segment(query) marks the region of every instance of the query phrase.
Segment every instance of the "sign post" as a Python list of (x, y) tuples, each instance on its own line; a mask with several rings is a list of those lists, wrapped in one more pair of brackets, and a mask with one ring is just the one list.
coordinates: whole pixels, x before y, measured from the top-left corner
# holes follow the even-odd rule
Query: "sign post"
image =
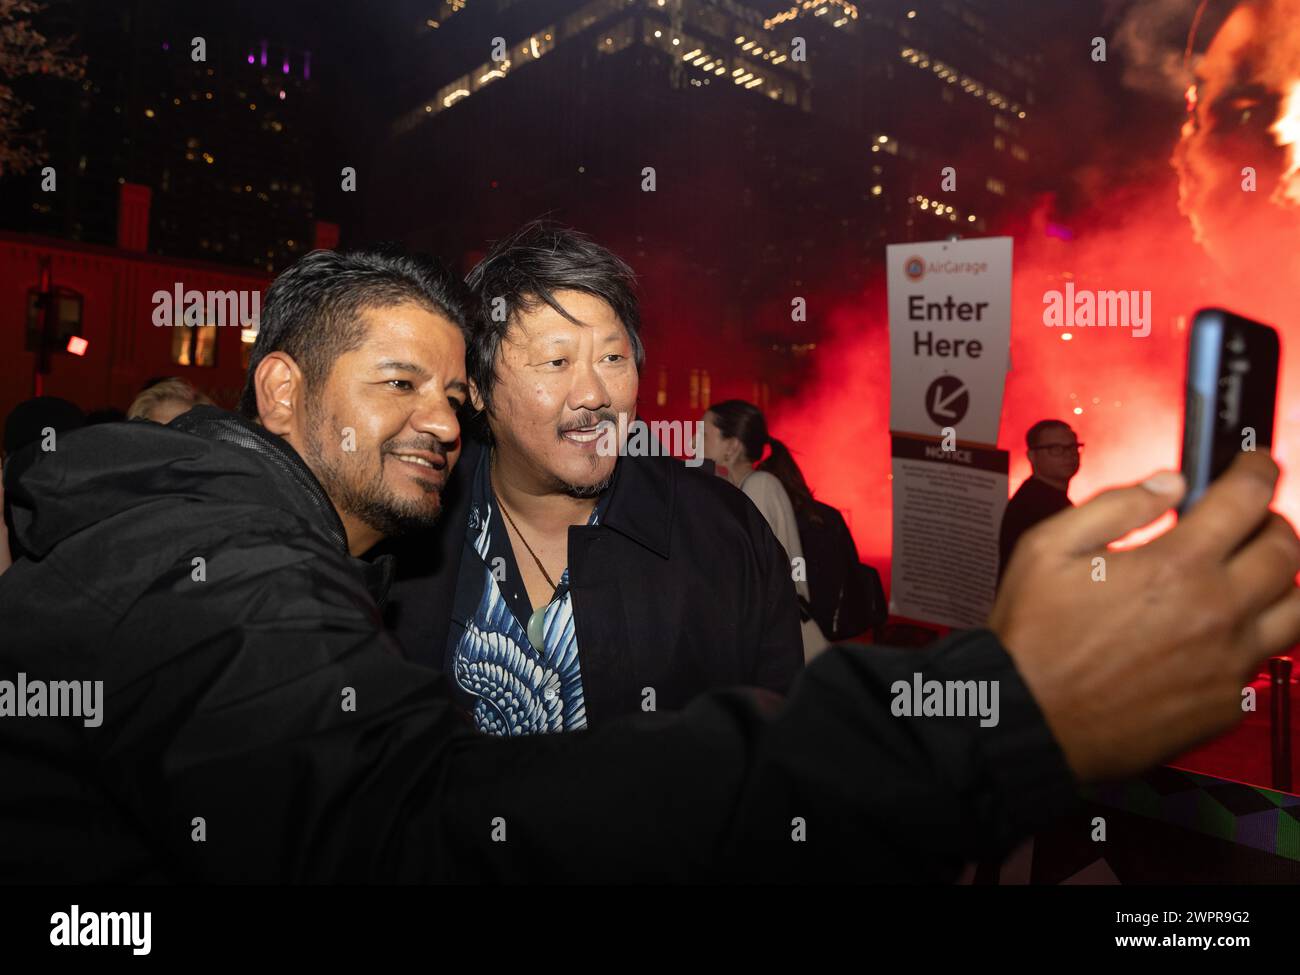
[(997, 575), (998, 535), (1007, 500), (1008, 454), (996, 448), (1009, 357), (1012, 244), (1010, 237), (893, 245), (886, 248), (890, 332), (893, 529), (891, 613), (911, 619), (959, 628), (983, 625), (992, 606)]

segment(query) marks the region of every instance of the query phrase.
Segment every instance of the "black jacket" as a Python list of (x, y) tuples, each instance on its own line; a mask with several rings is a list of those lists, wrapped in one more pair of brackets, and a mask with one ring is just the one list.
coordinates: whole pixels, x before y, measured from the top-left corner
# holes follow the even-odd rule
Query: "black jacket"
[[(570, 528), (570, 580), (588, 726), (594, 729), (609, 719), (642, 710), (643, 688), (654, 688), (657, 710), (677, 710), (705, 691), (744, 684), (786, 693), (803, 664), (799, 611), (788, 558), (759, 511), (740, 490), (719, 478), (666, 457), (623, 457), (618, 460), (608, 502), (599, 526)], [(385, 613), (409, 659), (453, 673), (446, 655), (449, 624), (463, 552), (473, 472), (486, 450), (469, 437), (444, 493), (444, 513), (436, 529), (401, 540), (387, 549), (396, 555), (396, 577)]]
[(1048, 484), (1032, 474), (1021, 485), (1009, 501), (1005, 509), (999, 532), (999, 551), (998, 582), (1000, 583), (1020, 538), (1035, 525), (1072, 506), (1067, 493)]
[[(166, 428), (143, 422), (100, 425), (60, 437), (57, 453), (22, 453), (5, 466), (6, 489), (27, 556), (0, 578), (0, 680), (103, 680), (102, 725), (92, 728), (75, 718), (0, 717), (0, 881), (65, 882), (163, 880), (282, 881), (786, 878), (916, 881), (951, 879), (964, 859), (995, 855), (1070, 805), (1073, 781), (1037, 707), (995, 637), (985, 631), (958, 635), (918, 652), (832, 647), (804, 670), (788, 698), (738, 689), (701, 698), (679, 713), (646, 715), (593, 731), (503, 739), (475, 735), (453, 712), (440, 674), (402, 659), (368, 590), (384, 587), (378, 572), (347, 556), (338, 522), (305, 466), (279, 440), (211, 408), (200, 408)], [(932, 679), (1001, 681), (1001, 721), (984, 729), (975, 720), (891, 717), (890, 684), (918, 672)], [(791, 841), (794, 819), (803, 819), (806, 841)]]

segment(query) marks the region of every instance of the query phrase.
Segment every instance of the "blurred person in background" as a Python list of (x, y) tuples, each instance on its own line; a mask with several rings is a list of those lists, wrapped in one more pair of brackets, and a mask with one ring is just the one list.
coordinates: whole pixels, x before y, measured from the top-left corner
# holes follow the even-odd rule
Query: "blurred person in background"
[(164, 425), (198, 405), (214, 405), (211, 400), (185, 380), (178, 377), (168, 377), (148, 384), (138, 395), (127, 410), (127, 419), (146, 419)]
[(1079, 470), (1082, 446), (1072, 428), (1062, 420), (1046, 419), (1036, 422), (1026, 433), (1027, 454), (1032, 470), (1031, 476), (1024, 481), (1007, 504), (1000, 528), (998, 579), (1000, 583), (1018, 541), (1031, 528), (1055, 514), (1073, 506), (1068, 496), (1069, 482)]
[[(814, 500), (787, 447), (769, 434), (764, 416), (757, 406), (741, 400), (729, 400), (711, 406), (704, 416), (703, 451), (705, 458), (714, 462), (717, 473), (742, 490), (762, 513), (791, 562), (791, 572), (801, 608), (801, 626), (805, 661), (810, 660), (828, 646), (829, 642), (811, 611), (811, 594), (807, 578), (805, 554), (795, 514), (795, 497), (802, 506)], [(763, 463), (758, 463), (768, 447), (771, 453)]]

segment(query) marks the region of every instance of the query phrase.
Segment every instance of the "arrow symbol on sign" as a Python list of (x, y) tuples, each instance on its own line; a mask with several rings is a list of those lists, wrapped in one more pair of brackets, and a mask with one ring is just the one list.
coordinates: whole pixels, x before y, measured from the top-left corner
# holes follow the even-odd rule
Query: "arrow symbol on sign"
[(965, 393), (965, 385), (959, 385), (945, 397), (942, 396), (942, 388), (937, 386), (934, 390), (934, 399), (931, 409), (931, 413), (941, 417), (952, 419), (958, 415), (947, 408), (959, 397)]

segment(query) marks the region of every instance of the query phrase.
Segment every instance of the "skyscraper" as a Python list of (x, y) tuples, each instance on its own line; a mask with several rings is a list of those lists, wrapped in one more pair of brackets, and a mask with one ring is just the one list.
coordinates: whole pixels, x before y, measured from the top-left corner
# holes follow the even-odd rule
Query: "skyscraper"
[[(760, 374), (793, 388), (802, 358), (824, 333), (826, 309), (861, 292), (881, 266), (885, 242), (985, 233), (1028, 201), (1026, 130), (1031, 125), (1036, 64), (1017, 53), (1014, 27), (972, 0), (944, 0), (919, 10), (903, 0), (858, 4), (837, 0), (449, 0), (420, 26), (402, 55), (382, 179), (386, 191), (369, 212), (376, 225), (434, 251), (502, 235), (524, 219), (548, 214), (587, 230), (627, 257), (646, 280), (647, 320), (692, 339), (671, 345), (701, 359), (694, 365), (650, 342), (652, 367), (667, 367), (674, 405), (701, 408), (695, 377), (709, 375), (712, 391), (766, 398), (741, 377)], [(809, 311), (805, 322), (791, 312), (800, 297)]]
[(149, 238), (155, 252), (168, 256), (211, 260), (268, 270), (281, 267), (310, 248), (318, 212), (317, 195), (325, 121), (319, 82), (320, 58), (300, 45), (283, 45), (232, 13), (219, 19), (160, 0), (111, 5), (88, 0), (63, 0), (50, 6), (42, 27), (53, 36), (74, 36), (74, 51), (87, 57), (86, 78), (80, 83), (39, 80), (31, 86), (35, 121), (45, 130), (49, 165), (56, 171), (57, 192), (39, 192), (39, 171), (0, 180), (0, 224), (8, 228), (100, 244), (114, 241), (119, 185), (132, 182), (151, 187), (153, 198)]

